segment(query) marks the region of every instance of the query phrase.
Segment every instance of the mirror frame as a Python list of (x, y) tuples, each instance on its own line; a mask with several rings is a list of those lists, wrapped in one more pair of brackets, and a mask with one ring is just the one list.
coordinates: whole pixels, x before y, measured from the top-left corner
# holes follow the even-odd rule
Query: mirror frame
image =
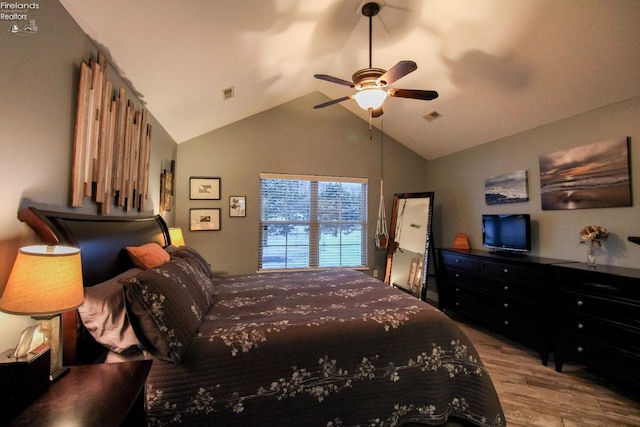
[[(393, 256), (396, 251), (397, 245), (395, 238), (396, 227), (398, 215), (398, 207), (401, 199), (429, 198), (429, 207), (426, 220), (427, 220), (426, 240), (424, 248), (424, 258), (422, 274), (422, 282), (419, 298), (426, 302), (427, 290), (427, 284), (429, 265), (429, 256), (431, 251), (433, 206), (434, 196), (434, 192), (420, 192), (418, 193), (398, 193), (394, 194), (393, 204), (389, 230), (389, 242), (387, 250), (387, 254), (384, 283), (393, 286), (390, 282), (393, 262)], [(408, 289), (396, 287), (408, 293), (411, 293)]]

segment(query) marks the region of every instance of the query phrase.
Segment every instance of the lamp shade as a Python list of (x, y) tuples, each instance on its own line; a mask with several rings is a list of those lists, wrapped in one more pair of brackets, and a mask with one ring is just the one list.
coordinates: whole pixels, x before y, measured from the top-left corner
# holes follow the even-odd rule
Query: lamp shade
[(360, 107), (366, 110), (372, 109), (373, 110), (378, 109), (383, 103), (387, 96), (387, 92), (381, 89), (375, 88), (371, 88), (367, 89), (364, 89), (355, 94), (355, 99)]
[(170, 240), (171, 244), (178, 246), (185, 246), (185, 243), (183, 235), (181, 228), (169, 228), (169, 232)]
[(11, 314), (30, 315), (52, 315), (76, 308), (82, 304), (84, 299), (80, 250), (76, 248), (64, 246), (45, 246), (39, 245), (24, 247), (20, 249), (2, 296), (0, 300), (0, 310)]

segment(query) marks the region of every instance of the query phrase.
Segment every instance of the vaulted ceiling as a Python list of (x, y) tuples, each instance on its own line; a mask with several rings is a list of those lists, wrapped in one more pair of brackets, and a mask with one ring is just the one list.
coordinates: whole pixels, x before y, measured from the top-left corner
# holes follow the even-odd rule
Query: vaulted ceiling
[[(385, 132), (426, 159), (436, 158), (584, 112), (640, 95), (640, 0), (376, 0), (383, 8), (373, 19), (373, 67), (388, 69), (401, 60), (414, 60), (419, 68), (391, 86), (398, 88), (438, 90), (439, 97), (433, 101), (393, 98), (385, 100), (383, 117), (372, 120), (377, 128), (382, 123)], [(317, 90), (334, 100), (354, 93), (349, 87), (313, 79), (317, 72), (349, 80), (355, 71), (369, 66), (369, 20), (361, 14), (363, 0), (61, 0), (62, 4), (95, 43), (168, 132), (179, 143)], [(368, 121), (368, 113), (358, 107), (354, 99), (325, 108), (346, 108)], [(319, 121), (328, 119), (324, 108), (315, 111)], [(233, 87), (234, 98), (224, 100), (223, 91)]]

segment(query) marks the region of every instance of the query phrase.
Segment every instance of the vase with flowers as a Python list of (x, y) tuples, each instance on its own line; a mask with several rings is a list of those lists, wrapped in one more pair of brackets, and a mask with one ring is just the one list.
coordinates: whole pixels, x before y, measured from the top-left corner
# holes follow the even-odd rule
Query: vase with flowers
[(606, 228), (596, 225), (585, 226), (580, 232), (581, 239), (580, 243), (587, 243), (589, 247), (587, 262), (589, 266), (595, 267), (597, 265), (597, 261), (595, 253), (595, 248), (597, 244), (598, 248), (602, 246), (601, 242), (607, 239), (609, 235), (609, 233)]

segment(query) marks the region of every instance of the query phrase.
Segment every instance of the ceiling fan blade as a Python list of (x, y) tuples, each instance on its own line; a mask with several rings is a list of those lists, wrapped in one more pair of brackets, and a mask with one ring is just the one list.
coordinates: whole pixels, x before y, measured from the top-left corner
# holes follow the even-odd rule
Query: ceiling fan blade
[(316, 109), (322, 108), (350, 99), (354, 97), (350, 95), (340, 98), (336, 99), (320, 104), (314, 106), (313, 108)]
[(432, 100), (438, 97), (438, 92), (429, 90), (422, 90), (402, 89), (398, 89), (392, 88), (387, 91), (388, 96), (395, 97), (415, 99), (422, 100)]
[(324, 74), (314, 74), (314, 77), (318, 79), (327, 81), (333, 83), (344, 85), (353, 88), (355, 87), (354, 83), (346, 80), (331, 76)]
[(372, 113), (371, 114), (373, 118), (375, 118), (379, 117), (383, 115), (383, 112), (382, 107), (380, 107), (372, 111)]
[(396, 81), (417, 69), (417, 65), (415, 62), (406, 60), (399, 62), (377, 79), (376, 83), (380, 86), (390, 85)]

